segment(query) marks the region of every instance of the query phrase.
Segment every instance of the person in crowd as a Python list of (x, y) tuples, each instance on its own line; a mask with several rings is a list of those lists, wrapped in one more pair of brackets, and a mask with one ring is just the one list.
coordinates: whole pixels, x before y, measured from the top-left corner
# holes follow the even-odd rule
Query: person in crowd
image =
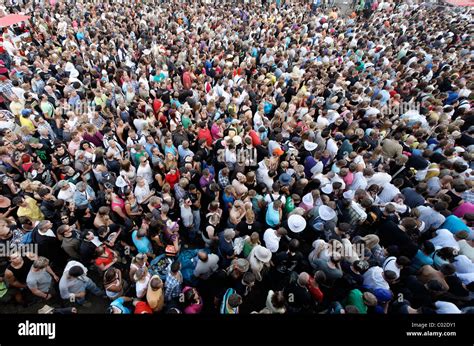
[(38, 259), (15, 255), (0, 261), (0, 283), (7, 282), (15, 296), (8, 304), (23, 304), (27, 295), (55, 306), (55, 291), (65, 300), (74, 298), (79, 312), (88, 311), (86, 292), (96, 293), (94, 311), (118, 313), (281, 313), (397, 313), (462, 311), (472, 305), (474, 201), (473, 184), (474, 127), (472, 101), (472, 56), (471, 13), (452, 8), (440, 17), (439, 7), (416, 1), (354, 1), (354, 13), (348, 14), (326, 2), (276, 1), (200, 2), (199, 6), (181, 1), (146, 1), (79, 2), (69, 7), (60, 2), (18, 1), (0, 7), (1, 16), (20, 13), (31, 14), (30, 20), (2, 28), (0, 47), (0, 245), (21, 244), (37, 246)]

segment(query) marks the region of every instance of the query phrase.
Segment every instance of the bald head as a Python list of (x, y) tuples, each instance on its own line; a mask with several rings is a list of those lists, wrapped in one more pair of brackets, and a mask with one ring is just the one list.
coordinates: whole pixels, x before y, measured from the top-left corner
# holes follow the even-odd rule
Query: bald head
[(202, 251), (201, 251), (199, 252), (198, 253), (198, 258), (203, 262), (207, 262), (208, 258), (208, 254), (206, 252)]

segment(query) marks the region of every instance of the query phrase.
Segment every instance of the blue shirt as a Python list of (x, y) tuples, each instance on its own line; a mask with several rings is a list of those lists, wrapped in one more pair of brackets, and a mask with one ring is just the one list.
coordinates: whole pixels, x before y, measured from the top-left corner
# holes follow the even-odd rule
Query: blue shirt
[(164, 149), (165, 156), (168, 153), (170, 153), (174, 155), (175, 156), (177, 155), (177, 151), (175, 147), (173, 146), (171, 147), (165, 146)]
[(280, 222), (280, 217), (279, 210), (276, 210), (273, 208), (274, 202), (273, 202), (268, 205), (266, 216), (266, 223), (271, 227), (277, 226)]
[(122, 312), (122, 314), (131, 314), (131, 313), (130, 309), (129, 309), (122, 304), (125, 302), (123, 298), (121, 297), (113, 301), (110, 305), (119, 308)]
[(458, 217), (454, 215), (449, 215), (446, 219), (444, 223), (439, 227), (442, 229), (446, 229), (450, 231), (451, 233), (455, 234), (460, 231), (464, 230), (471, 234), (471, 229)]
[(153, 156), (152, 154), (152, 150), (154, 147), (158, 147), (158, 144), (154, 143), (153, 144), (147, 143), (145, 145), (145, 149), (149, 156), (151, 157)]
[(150, 253), (153, 251), (151, 242), (150, 241), (146, 236), (139, 239), (137, 237), (137, 230), (134, 230), (132, 234), (132, 238), (133, 242), (139, 253)]
[(415, 271), (419, 270), (422, 266), (427, 265), (433, 265), (433, 260), (431, 256), (432, 255), (427, 255), (420, 250), (418, 250), (416, 255), (415, 256), (412, 260), (411, 266)]

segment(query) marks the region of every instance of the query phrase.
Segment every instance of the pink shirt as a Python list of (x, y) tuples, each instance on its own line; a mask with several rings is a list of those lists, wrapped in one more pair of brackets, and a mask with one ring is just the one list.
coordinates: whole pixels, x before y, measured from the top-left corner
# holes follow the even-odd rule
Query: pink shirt
[(215, 140), (219, 139), (221, 136), (219, 134), (220, 130), (220, 127), (215, 123), (214, 123), (211, 128), (212, 139), (213, 138)]
[(458, 217), (461, 218), (466, 214), (469, 213), (473, 213), (474, 211), (474, 204), (467, 202), (465, 202), (462, 204), (453, 211), (453, 214)]

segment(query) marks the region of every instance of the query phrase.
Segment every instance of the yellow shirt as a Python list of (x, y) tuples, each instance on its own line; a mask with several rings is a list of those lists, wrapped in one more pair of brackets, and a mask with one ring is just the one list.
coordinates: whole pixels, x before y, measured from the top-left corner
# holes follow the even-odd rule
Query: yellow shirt
[(33, 221), (40, 221), (44, 220), (44, 216), (38, 206), (36, 201), (30, 197), (26, 197), (25, 200), (28, 205), (28, 207), (19, 207), (18, 211), (17, 212), (18, 217), (24, 216), (28, 217)]
[(23, 127), (23, 126), (27, 127), (30, 131), (35, 132), (36, 130), (36, 129), (33, 123), (29, 118), (30, 117), (24, 117), (20, 115), (19, 118), (21, 126)]

